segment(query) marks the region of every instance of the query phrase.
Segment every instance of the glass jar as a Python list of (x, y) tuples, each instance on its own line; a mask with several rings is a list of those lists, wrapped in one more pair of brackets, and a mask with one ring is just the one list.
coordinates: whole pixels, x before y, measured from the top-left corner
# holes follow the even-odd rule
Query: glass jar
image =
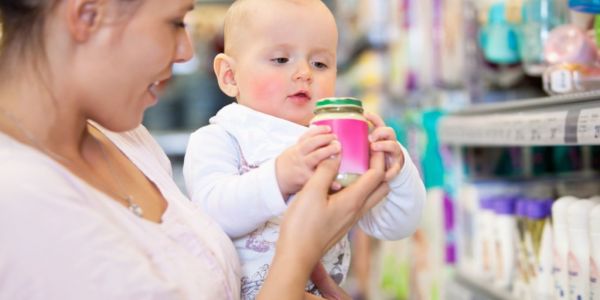
[(368, 138), (369, 130), (368, 121), (363, 115), (362, 102), (358, 99), (345, 97), (343, 98), (325, 98), (320, 100), (316, 103), (315, 116), (311, 121), (311, 124), (330, 127), (337, 138), (341, 145), (341, 165), (336, 180), (344, 187), (348, 186), (366, 172), (369, 167), (369, 143)]

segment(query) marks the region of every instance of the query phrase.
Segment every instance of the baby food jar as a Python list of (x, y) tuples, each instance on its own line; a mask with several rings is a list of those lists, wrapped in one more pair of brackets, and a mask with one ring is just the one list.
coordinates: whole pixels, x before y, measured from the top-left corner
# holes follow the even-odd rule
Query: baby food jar
[(316, 103), (315, 116), (311, 121), (311, 124), (324, 126), (328, 126), (332, 129), (332, 133), (336, 135), (341, 145), (341, 165), (336, 180), (344, 187), (348, 186), (366, 172), (369, 166), (369, 142), (368, 140), (369, 128), (367, 120), (363, 115), (362, 103), (359, 99), (353, 98), (325, 98), (320, 100)]

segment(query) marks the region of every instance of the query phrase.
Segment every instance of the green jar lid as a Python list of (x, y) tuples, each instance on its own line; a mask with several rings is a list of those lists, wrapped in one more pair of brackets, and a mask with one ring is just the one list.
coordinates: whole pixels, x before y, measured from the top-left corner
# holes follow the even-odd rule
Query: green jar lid
[(358, 107), (362, 108), (362, 101), (356, 98), (348, 97), (332, 97), (328, 98), (324, 98), (316, 102), (316, 108), (336, 107), (341, 106), (351, 106)]

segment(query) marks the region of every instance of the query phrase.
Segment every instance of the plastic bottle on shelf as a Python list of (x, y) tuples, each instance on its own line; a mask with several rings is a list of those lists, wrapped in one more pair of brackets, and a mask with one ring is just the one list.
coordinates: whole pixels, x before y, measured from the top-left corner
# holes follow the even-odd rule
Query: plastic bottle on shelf
[(547, 68), (543, 75), (543, 85), (545, 92), (551, 95), (557, 95), (566, 94), (596, 90), (600, 89), (600, 67), (590, 66), (571, 63), (564, 63), (551, 66)]
[(544, 57), (547, 62), (552, 65), (564, 63), (571, 63), (581, 65), (591, 65), (595, 63), (598, 57), (597, 49), (593, 40), (584, 29), (572, 24), (566, 24), (555, 27), (548, 35), (543, 51)]
[(458, 227), (459, 233), (457, 237), (458, 249), (460, 255), (459, 264), (460, 269), (468, 273), (477, 273), (480, 268), (477, 261), (478, 237), (478, 232), (480, 229), (476, 225), (479, 216), (477, 212), (479, 207), (479, 193), (477, 188), (472, 184), (463, 184), (458, 190), (457, 196), (458, 202), (458, 212), (460, 215)]
[(541, 216), (539, 207), (542, 203), (537, 199), (532, 199), (526, 203), (526, 224), (524, 235), (524, 242), (525, 256), (529, 278), (529, 287), (532, 294), (535, 292), (535, 285), (537, 278), (537, 266), (538, 264), (536, 255), (538, 242), (541, 235), (543, 224), (543, 216)]
[(527, 210), (528, 202), (531, 201), (524, 197), (517, 199), (515, 213), (517, 238), (515, 243), (516, 247), (516, 267), (517, 265), (516, 271), (512, 294), (518, 299), (532, 299), (530, 286), (531, 274), (529, 262), (525, 245), (525, 232), (527, 229)]
[(520, 60), (518, 49), (518, 38), (515, 26), (509, 23), (506, 18), (505, 4), (502, 0), (491, 4), (488, 13), (487, 23), (481, 28), (480, 35), (480, 42), (483, 54), (486, 60), (493, 63), (500, 64), (511, 64), (518, 63)]
[(535, 76), (540, 76), (547, 67), (544, 57), (544, 45), (549, 34), (552, 29), (564, 23), (566, 7), (561, 1), (547, 0), (523, 0), (521, 5), (522, 19), (519, 28), (519, 50), (521, 57), (524, 70), (527, 74)]
[(590, 234), (590, 294), (589, 300), (596, 300), (600, 299), (600, 205), (596, 205), (592, 210), (590, 214), (590, 220), (589, 224)]
[(590, 292), (590, 284), (589, 280), (590, 276), (590, 249), (589, 226), (589, 216), (590, 212), (598, 203), (588, 199), (573, 202), (568, 208), (568, 228), (569, 252), (567, 261), (569, 276), (569, 299), (588, 299)]
[(550, 221), (552, 200), (539, 200), (529, 202), (528, 209), (529, 224), (533, 246), (534, 264), (535, 274), (532, 280), (532, 287), (534, 299), (545, 300), (553, 299), (554, 295), (552, 290), (547, 287), (553, 286), (552, 266), (553, 268), (552, 241), (552, 226)]
[(515, 244), (516, 238), (515, 202), (514, 198), (508, 197), (499, 197), (494, 201), (495, 223), (496, 240), (495, 271), (494, 282), (496, 286), (505, 289), (510, 289), (514, 278), (516, 262), (516, 248)]
[(480, 200), (480, 206), (476, 220), (476, 240), (474, 250), (475, 263), (478, 275), (485, 280), (490, 280), (494, 277), (495, 259), (495, 221), (494, 204), (495, 198), (491, 197), (487, 197)]
[(558, 199), (553, 203), (552, 208), (553, 234), (554, 239), (553, 244), (554, 253), (553, 268), (554, 285), (555, 299), (569, 299), (568, 286), (569, 288), (569, 280), (567, 262), (567, 258), (569, 250), (568, 235), (568, 207), (579, 199), (571, 196), (565, 196)]

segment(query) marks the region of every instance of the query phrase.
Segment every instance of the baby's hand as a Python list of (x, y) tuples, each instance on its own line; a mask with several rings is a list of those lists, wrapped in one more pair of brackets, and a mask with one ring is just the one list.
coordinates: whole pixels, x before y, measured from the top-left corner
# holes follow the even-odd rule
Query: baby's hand
[(369, 136), (369, 140), (371, 143), (371, 150), (384, 152), (386, 157), (386, 171), (385, 180), (389, 181), (399, 174), (400, 171), (404, 164), (404, 154), (397, 140), (395, 132), (391, 127), (387, 127), (382, 119), (378, 115), (370, 113), (366, 113), (365, 116), (375, 127)]
[(340, 153), (341, 147), (340, 143), (336, 140), (336, 136), (331, 133), (331, 129), (327, 126), (316, 126), (308, 129), (306, 133), (302, 135), (296, 144), (286, 150), (276, 158), (276, 175), (280, 190), (284, 198), (286, 198), (299, 191), (313, 174), (318, 164), (323, 160)]

